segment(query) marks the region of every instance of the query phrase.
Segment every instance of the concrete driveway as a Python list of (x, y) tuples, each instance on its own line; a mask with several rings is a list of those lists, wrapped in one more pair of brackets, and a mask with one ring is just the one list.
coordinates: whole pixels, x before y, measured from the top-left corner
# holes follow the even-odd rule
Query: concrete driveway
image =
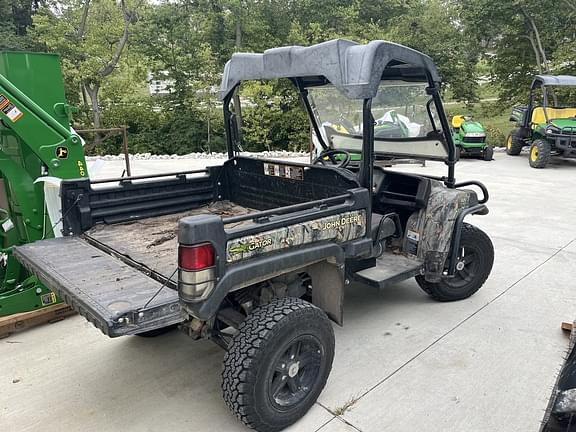
[[(432, 302), (412, 280), (379, 292), (364, 286), (350, 285), (346, 293), (345, 327), (336, 327), (336, 359), (328, 384), (311, 412), (288, 431), (354, 432), (407, 431), (537, 431), (568, 342), (560, 329), (560, 322), (575, 319), (576, 283), (572, 274), (576, 266), (576, 199), (576, 162), (558, 162), (543, 170), (530, 169), (526, 155), (510, 157), (498, 152), (492, 162), (465, 160), (457, 165), (457, 180), (476, 179), (486, 183), (491, 194), (489, 215), (468, 218), (491, 236), (496, 252), (494, 270), (484, 287), (470, 299), (447, 304)], [(134, 337), (108, 339), (79, 316), (0, 339), (0, 429), (4, 431), (138, 431), (246, 431), (228, 411), (220, 395), (221, 349), (207, 341), (194, 342), (176, 331), (154, 339)], [(191, 168), (206, 161), (134, 161), (134, 174)], [(408, 166), (399, 169), (432, 174), (445, 174), (445, 166), (429, 162), (426, 167)], [(120, 175), (121, 162), (108, 162), (98, 175)]]

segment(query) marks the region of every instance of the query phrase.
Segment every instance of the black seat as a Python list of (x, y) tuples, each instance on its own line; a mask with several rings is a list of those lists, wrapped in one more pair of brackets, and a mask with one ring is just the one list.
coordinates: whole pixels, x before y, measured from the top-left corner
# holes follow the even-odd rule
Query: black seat
[(376, 213), (372, 213), (371, 230), (371, 236), (374, 241), (380, 241), (386, 238), (399, 234), (400, 227), (397, 228), (396, 220), (399, 220), (397, 215), (395, 213), (391, 213), (384, 215)]

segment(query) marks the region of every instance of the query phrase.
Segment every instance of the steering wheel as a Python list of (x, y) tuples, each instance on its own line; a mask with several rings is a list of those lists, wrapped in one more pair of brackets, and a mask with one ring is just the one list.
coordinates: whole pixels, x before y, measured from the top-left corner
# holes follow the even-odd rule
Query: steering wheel
[[(313, 160), (312, 164), (317, 165), (321, 165), (325, 166), (328, 159), (332, 164), (338, 168), (346, 168), (349, 164), (351, 160), (351, 156), (348, 151), (335, 149), (332, 149), (321, 152), (321, 154)], [(339, 161), (334, 157), (337, 155), (343, 155), (345, 159)]]

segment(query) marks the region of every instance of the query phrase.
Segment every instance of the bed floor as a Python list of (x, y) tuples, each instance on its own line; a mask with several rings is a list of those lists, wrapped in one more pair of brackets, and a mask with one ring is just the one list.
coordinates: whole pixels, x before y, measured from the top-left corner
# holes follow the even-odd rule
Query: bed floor
[[(121, 254), (127, 256), (133, 260), (144, 265), (150, 269), (169, 278), (173, 278), (177, 269), (177, 237), (178, 221), (184, 217), (203, 214), (213, 214), (225, 217), (243, 215), (256, 211), (228, 201), (217, 201), (209, 205), (179, 213), (109, 225), (103, 224), (97, 225), (87, 231), (85, 235), (106, 245)], [(233, 225), (227, 225), (227, 228), (237, 227), (250, 224), (250, 219)]]

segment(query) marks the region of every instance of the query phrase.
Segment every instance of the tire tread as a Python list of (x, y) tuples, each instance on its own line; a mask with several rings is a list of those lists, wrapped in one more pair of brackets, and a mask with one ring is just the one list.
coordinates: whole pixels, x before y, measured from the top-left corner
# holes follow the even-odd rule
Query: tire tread
[[(289, 324), (290, 320), (285, 319), (290, 315), (294, 318), (294, 313), (302, 318), (324, 320), (328, 322), (328, 326), (333, 338), (333, 330), (326, 315), (322, 310), (310, 303), (298, 298), (287, 297), (273, 301), (255, 310), (240, 325), (224, 358), (224, 365), (222, 375), (222, 385), (223, 397), (226, 404), (239, 420), (249, 427), (261, 431), (270, 431), (281, 430), (276, 427), (263, 422), (256, 410), (254, 396), (251, 392), (257, 379), (255, 372), (261, 351), (282, 326)], [(322, 388), (326, 381), (321, 384)]]
[(469, 297), (478, 291), (487, 279), (491, 271), (494, 258), (494, 252), (493, 245), (489, 237), (480, 229), (470, 224), (464, 223), (462, 227), (462, 239), (466, 236), (474, 238), (474, 242), (484, 242), (487, 250), (491, 252), (486, 258), (490, 264), (484, 269), (481, 277), (474, 281), (475, 283), (466, 291), (466, 295), (455, 298), (454, 296), (443, 289), (443, 282), (430, 282), (426, 281), (425, 277), (420, 275), (415, 278), (421, 289), (436, 301), (445, 302), (459, 300)]

